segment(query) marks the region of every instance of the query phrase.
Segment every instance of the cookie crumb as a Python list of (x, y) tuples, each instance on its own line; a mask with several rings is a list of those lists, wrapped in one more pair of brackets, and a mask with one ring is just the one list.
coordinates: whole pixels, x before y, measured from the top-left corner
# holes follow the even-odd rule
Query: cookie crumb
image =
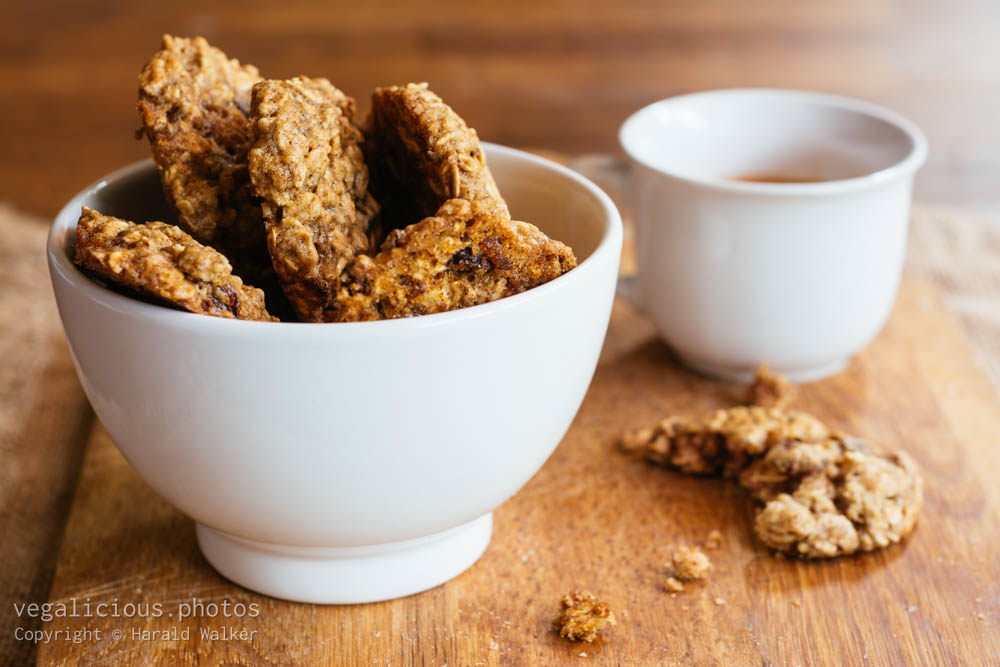
[(683, 546), (674, 552), (672, 562), (675, 576), (682, 581), (691, 581), (704, 579), (712, 566), (710, 559), (700, 548)]
[(621, 436), (619, 440), (619, 445), (622, 450), (626, 452), (633, 452), (645, 448), (653, 438), (654, 434), (654, 429), (650, 428), (642, 428), (625, 431)]
[(718, 606), (725, 606), (726, 604), (726, 600), (720, 597), (716, 597), (713, 602)]
[(490, 650), (495, 651), (499, 650), (499, 644), (494, 640), (490, 642), (489, 647)]
[(705, 543), (705, 548), (711, 550), (717, 549), (723, 544), (723, 537), (720, 531), (714, 529), (708, 533)]
[(793, 606), (797, 607), (801, 607), (801, 601), (797, 600), (793, 600), (792, 603)]
[(684, 591), (684, 584), (674, 576), (670, 576), (672, 577), (668, 577), (664, 585), (664, 588), (666, 591), (675, 593)]
[(601, 630), (606, 626), (616, 624), (615, 616), (603, 602), (598, 601), (594, 595), (588, 591), (574, 591), (562, 597), (560, 604), (562, 608), (553, 620), (554, 628), (560, 636), (575, 641), (593, 642)]
[(585, 652), (581, 652), (577, 655), (580, 657), (587, 657), (587, 653)]
[(977, 615), (977, 619), (980, 620), (985, 620), (986, 616), (982, 613), (978, 613)]
[(785, 377), (770, 370), (767, 365), (760, 365), (756, 371), (752, 383), (749, 387), (746, 401), (748, 405), (782, 409), (788, 406), (797, 394), (797, 389)]

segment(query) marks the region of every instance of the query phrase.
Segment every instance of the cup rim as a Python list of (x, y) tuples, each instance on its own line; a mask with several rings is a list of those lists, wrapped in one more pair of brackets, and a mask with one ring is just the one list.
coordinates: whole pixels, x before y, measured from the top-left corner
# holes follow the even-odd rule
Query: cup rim
[(379, 332), (387, 333), (400, 328), (423, 328), (452, 325), (460, 321), (490, 316), (528, 302), (553, 296), (573, 281), (585, 279), (585, 275), (601, 270), (598, 265), (606, 255), (615, 253), (623, 235), (623, 226), (619, 211), (608, 195), (593, 182), (571, 169), (555, 162), (528, 152), (488, 142), (481, 142), (487, 156), (503, 154), (558, 173), (582, 188), (597, 201), (604, 213), (603, 233), (595, 249), (572, 270), (546, 283), (521, 293), (490, 302), (446, 312), (411, 317), (372, 321), (329, 323), (337, 326), (317, 327), (317, 323), (295, 322), (267, 322), (206, 316), (150, 303), (117, 293), (99, 284), (87, 276), (74, 265), (62, 240), (66, 232), (74, 229), (84, 198), (112, 182), (142, 171), (155, 168), (151, 159), (147, 158), (118, 169), (88, 185), (71, 198), (55, 217), (49, 231), (46, 252), (53, 281), (58, 276), (86, 298), (112, 310), (132, 312), (165, 325), (185, 326), (210, 332), (233, 331), (232, 327), (241, 327), (243, 331), (266, 328), (273, 332), (341, 332), (349, 335), (364, 336)]
[[(895, 111), (867, 101), (840, 95), (810, 91), (764, 87), (760, 88), (732, 88), (701, 91), (668, 97), (649, 104), (632, 113), (620, 126), (618, 136), (620, 146), (632, 161), (654, 172), (693, 184), (733, 193), (790, 196), (839, 194), (868, 188), (915, 172), (925, 162), (928, 152), (928, 143), (922, 131), (914, 123)], [(715, 176), (686, 173), (653, 164), (639, 156), (626, 139), (628, 128), (637, 122), (640, 117), (656, 108), (697, 97), (740, 96), (750, 94), (762, 95), (789, 101), (818, 103), (834, 108), (860, 113), (887, 123), (903, 133), (910, 141), (910, 150), (902, 159), (889, 166), (857, 177), (810, 182), (780, 183), (737, 181)]]

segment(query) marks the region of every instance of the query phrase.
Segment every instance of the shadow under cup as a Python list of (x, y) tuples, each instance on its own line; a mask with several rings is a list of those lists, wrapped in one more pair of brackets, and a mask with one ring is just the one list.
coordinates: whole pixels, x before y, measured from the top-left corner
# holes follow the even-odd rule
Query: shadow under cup
[(913, 176), (926, 157), (926, 140), (914, 125), (897, 114), (871, 104), (829, 95), (777, 90), (724, 90), (686, 95), (657, 102), (633, 114), (620, 129), (620, 142), (633, 163), (633, 196), (637, 219), (640, 302), (666, 340), (692, 367), (715, 376), (744, 382), (761, 362), (799, 382), (835, 374), (880, 331), (893, 305), (904, 259)]

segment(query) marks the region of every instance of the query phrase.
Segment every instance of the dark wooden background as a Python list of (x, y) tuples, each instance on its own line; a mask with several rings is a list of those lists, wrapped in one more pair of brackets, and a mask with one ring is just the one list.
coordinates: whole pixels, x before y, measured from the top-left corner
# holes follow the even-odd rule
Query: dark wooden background
[(376, 85), (425, 79), (490, 141), (571, 153), (617, 151), (616, 128), (631, 111), (662, 97), (702, 89), (737, 86), (774, 86), (828, 91), (865, 98), (895, 108), (922, 126), (930, 139), (932, 157), (918, 179), (917, 198), (986, 214), (1000, 213), (1000, 4), (995, 0), (664, 0), (603, 2), (520, 0), (484, 3), (470, 1), (307, 3), (288, 0), (263, 2), (29, 2), (3, 2), (0, 48), (0, 201), (50, 217), (69, 196), (99, 175), (147, 155), (146, 147), (130, 138), (138, 123), (134, 108), (137, 71), (158, 46), (160, 34), (201, 35), (273, 78), (304, 74), (325, 76), (367, 105), (367, 94)]

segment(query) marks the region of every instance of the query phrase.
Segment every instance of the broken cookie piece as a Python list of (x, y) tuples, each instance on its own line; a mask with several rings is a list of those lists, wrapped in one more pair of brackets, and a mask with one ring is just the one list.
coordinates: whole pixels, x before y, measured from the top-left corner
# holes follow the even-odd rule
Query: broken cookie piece
[(368, 250), (368, 225), (380, 209), (368, 191), (368, 171), (361, 148), (364, 136), (354, 122), (354, 101), (325, 80), (300, 77), (286, 81), (263, 81), (253, 88), (251, 119), (252, 148), (249, 153), (250, 174), (256, 194), (262, 198), (268, 248), (275, 269), (289, 299), (301, 319), (308, 322), (328, 321), (343, 270), (355, 255)]
[(702, 420), (665, 419), (656, 427), (623, 435), (623, 446), (634, 450), (645, 446), (648, 460), (689, 473), (714, 473), (736, 478), (762, 506), (755, 520), (754, 529), (761, 542), (781, 553), (806, 558), (825, 558), (878, 549), (900, 541), (913, 530), (923, 501), (922, 478), (914, 461), (903, 452), (883, 454), (860, 440), (837, 433), (806, 413), (754, 406), (721, 410)]
[(407, 317), (442, 312), (489, 302), (522, 292), (552, 280), (575, 266), (577, 261), (567, 246), (546, 236), (534, 226), (524, 222), (512, 221), (494, 201), (453, 199), (444, 203), (434, 216), (390, 234), (376, 256), (359, 255), (344, 273), (331, 321), (358, 321)]
[(468, 127), (462, 118), (428, 88), (427, 83), (377, 88), (372, 97), (372, 118), (373, 187), (377, 197), (384, 207), (387, 230), (402, 228), (433, 215), (446, 200), (457, 198), (470, 201), (489, 200), (509, 217), (506, 205), (489, 170), (475, 130)]
[(835, 557), (856, 552), (860, 546), (857, 531), (851, 521), (839, 511), (833, 501), (834, 489), (830, 480), (822, 474), (804, 478), (791, 493), (781, 493), (767, 503), (757, 516), (754, 523), (754, 531), (764, 544), (780, 552), (807, 558)]
[(267, 271), (270, 264), (266, 255), (261, 210), (253, 195), (247, 167), (248, 136), (247, 121), (252, 86), (261, 79), (256, 68), (230, 59), (220, 50), (211, 46), (202, 38), (187, 39), (164, 35), (161, 48), (140, 72), (138, 109), (161, 179), (167, 200), (177, 213), (180, 226), (199, 242), (217, 248), (229, 257), (242, 272), (249, 263), (254, 271)]
[[(740, 406), (731, 409), (719, 410), (702, 420), (664, 419), (653, 429), (627, 435), (633, 448), (645, 447), (648, 460), (653, 462), (674, 467), (688, 474), (722, 474), (727, 477), (736, 477), (752, 456), (760, 455), (778, 443), (791, 440), (817, 440), (829, 436), (829, 430), (819, 421), (806, 413), (751, 406)], [(645, 445), (640, 444), (645, 437)]]
[(791, 384), (784, 376), (772, 372), (766, 365), (762, 365), (757, 368), (752, 382), (748, 390), (747, 405), (785, 409), (795, 397), (797, 392), (795, 385)]
[(564, 596), (560, 603), (560, 610), (553, 622), (554, 629), (562, 637), (575, 641), (593, 642), (604, 627), (617, 624), (615, 617), (605, 603), (599, 601), (588, 591), (574, 591)]
[(751, 491), (756, 499), (762, 502), (767, 502), (783, 491), (787, 490), (790, 482), (818, 473), (823, 473), (833, 478), (839, 474), (837, 465), (842, 459), (846, 445), (845, 440), (838, 436), (831, 436), (813, 441), (803, 440), (788, 440), (777, 443), (743, 469), (739, 477), (740, 485)]
[(188, 311), (217, 317), (265, 321), (277, 321), (266, 311), (263, 291), (242, 283), (241, 278), (232, 274), (231, 264), (221, 253), (202, 245), (177, 227), (160, 222), (134, 223), (101, 214), (84, 206), (78, 223), (76, 235), (75, 262), (89, 272), (116, 285)]
[[(824, 455), (819, 457), (813, 452), (803, 453), (804, 464), (791, 468), (761, 459), (757, 470), (748, 470), (743, 484), (766, 503), (755, 520), (755, 531), (766, 545), (786, 553), (810, 558), (829, 557), (881, 548), (900, 541), (912, 531), (922, 504), (922, 480), (912, 459), (902, 452), (887, 456), (871, 452), (857, 440), (836, 440), (824, 447)], [(811, 442), (790, 445), (781, 459), (795, 458), (796, 449), (815, 449)], [(789, 492), (777, 492), (782, 487), (788, 488)]]

